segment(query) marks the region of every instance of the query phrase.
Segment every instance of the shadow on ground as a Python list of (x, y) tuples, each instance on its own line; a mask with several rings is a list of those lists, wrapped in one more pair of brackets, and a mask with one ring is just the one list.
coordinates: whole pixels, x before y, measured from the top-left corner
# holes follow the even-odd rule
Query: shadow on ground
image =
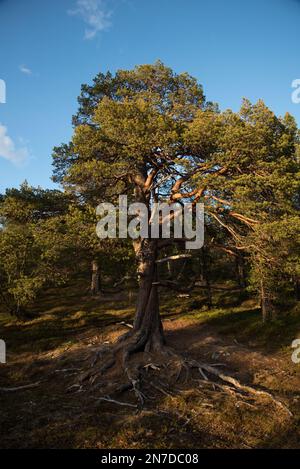
[[(240, 305), (221, 308), (225, 296), (220, 295), (216, 306), (211, 310), (195, 308), (195, 297), (180, 299), (163, 297), (162, 311), (168, 343), (181, 354), (209, 364), (221, 364), (222, 371), (259, 390), (266, 390), (291, 410), (292, 417), (266, 397), (255, 398), (209, 383), (195, 370), (188, 377), (183, 377), (171, 388), (165, 385), (163, 368), (149, 372), (145, 379), (146, 404), (142, 410), (97, 400), (98, 394), (85, 388), (80, 392), (73, 386), (80, 371), (88, 367), (100, 343), (113, 341), (128, 328), (120, 322), (131, 322), (133, 313), (133, 305), (124, 300), (118, 302), (87, 297), (79, 298), (66, 293), (59, 298), (48, 297), (39, 304), (35, 312), (41, 312), (35, 318), (22, 323), (3, 318), (1, 334), (6, 338), (8, 347), (8, 365), (1, 365), (0, 387), (11, 387), (36, 383), (36, 387), (10, 392), (0, 392), (1, 448), (260, 448), (265, 447), (298, 448), (300, 439), (299, 422), (300, 400), (299, 367), (291, 362), (290, 340), (295, 338), (299, 329), (299, 315), (291, 312), (283, 334), (279, 323), (275, 323), (262, 330), (259, 312), (254, 302), (249, 300)], [(135, 397), (131, 391), (116, 397), (121, 402), (135, 405)], [(161, 385), (155, 389), (150, 383), (161, 381)]]

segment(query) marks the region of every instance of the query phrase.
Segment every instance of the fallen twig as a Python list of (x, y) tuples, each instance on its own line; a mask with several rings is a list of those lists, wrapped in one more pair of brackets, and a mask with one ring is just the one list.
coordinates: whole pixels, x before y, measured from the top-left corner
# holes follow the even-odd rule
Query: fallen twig
[(17, 391), (22, 390), (33, 388), (39, 386), (41, 382), (40, 381), (38, 382), (26, 385), (24, 385), (16, 387), (11, 387), (9, 388), (5, 387), (0, 387), (0, 392), (13, 392)]
[(133, 325), (125, 322), (123, 321), (121, 322), (115, 323), (118, 324), (123, 325), (127, 327), (132, 329), (133, 327)]
[(137, 405), (126, 402), (119, 401), (112, 399), (108, 397), (103, 397), (101, 398), (97, 398), (97, 401), (103, 401), (113, 403), (122, 406), (126, 406), (134, 408), (135, 408), (139, 407)]

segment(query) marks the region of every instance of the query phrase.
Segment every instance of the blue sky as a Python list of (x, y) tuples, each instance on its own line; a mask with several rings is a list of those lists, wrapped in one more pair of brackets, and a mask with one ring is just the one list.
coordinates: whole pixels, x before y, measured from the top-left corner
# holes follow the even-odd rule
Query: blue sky
[(7, 187), (17, 186), (26, 178), (30, 184), (51, 187), (51, 154), (53, 146), (68, 141), (72, 133), (71, 118), (77, 107), (76, 99), (80, 91), (80, 83), (89, 83), (98, 72), (132, 67), (137, 64), (154, 62), (158, 58), (178, 72), (187, 71), (202, 83), (208, 99), (219, 103), (221, 109), (230, 108), (237, 110), (244, 95), (254, 101), (261, 97), (278, 115), (290, 111), (300, 124), (300, 104), (294, 104), (291, 99), (291, 82), (300, 77), (299, 45), (300, 41), (300, 0), (254, 0), (250, 1), (230, 0), (19, 0), (0, 0), (0, 78), (6, 82), (6, 104), (0, 104), (0, 192)]

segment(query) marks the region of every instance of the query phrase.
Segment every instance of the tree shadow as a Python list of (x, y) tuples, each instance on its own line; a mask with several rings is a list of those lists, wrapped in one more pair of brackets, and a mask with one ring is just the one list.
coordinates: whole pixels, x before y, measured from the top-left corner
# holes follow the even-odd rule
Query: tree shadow
[[(164, 369), (150, 372), (145, 381), (146, 404), (142, 412), (107, 402), (99, 402), (97, 392), (86, 389), (79, 393), (76, 389), (68, 390), (76, 381), (78, 369), (88, 367), (96, 348), (90, 347), (84, 337), (99, 336), (99, 343), (103, 332), (112, 331), (118, 334), (123, 332), (115, 324), (132, 320), (133, 308), (125, 302), (117, 305), (108, 303), (99, 305), (98, 299), (84, 297), (56, 296), (57, 305), (50, 296), (37, 309), (42, 313), (34, 320), (6, 325), (3, 329), (7, 335), (8, 350), (24, 357), (23, 361), (7, 367), (1, 377), (1, 386), (10, 386), (39, 381), (40, 385), (36, 388), (13, 393), (0, 393), (2, 429), (1, 447), (95, 448), (244, 448), (299, 447), (298, 419), (288, 420), (268, 399), (257, 402), (232, 395), (205, 383), (198, 371), (194, 370), (186, 380), (183, 374), (178, 382), (172, 388), (164, 385)], [(167, 341), (180, 355), (211, 364), (222, 363), (224, 372), (239, 379), (243, 383), (271, 392), (288, 404), (298, 397), (299, 384), (294, 370), (275, 369), (276, 351), (285, 344), (290, 345), (289, 335), (281, 337), (271, 349), (265, 339), (274, 332), (275, 328), (261, 329), (259, 307), (243, 305), (225, 310), (199, 311), (195, 308), (186, 315), (186, 310), (193, 298), (188, 298), (176, 311), (172, 311), (172, 301), (168, 302), (163, 314)], [(37, 355), (42, 351), (53, 351), (70, 343), (79, 343), (77, 348), (66, 347), (58, 353), (44, 358)], [(135, 403), (134, 394), (130, 391), (116, 397), (119, 401)], [(162, 381), (161, 390), (152, 388), (150, 382)], [(267, 372), (266, 378), (259, 382), (256, 375), (262, 371)], [(291, 409), (296, 417), (299, 408), (299, 399)], [(260, 348), (248, 344), (255, 339)], [(300, 324), (293, 318), (292, 325)]]

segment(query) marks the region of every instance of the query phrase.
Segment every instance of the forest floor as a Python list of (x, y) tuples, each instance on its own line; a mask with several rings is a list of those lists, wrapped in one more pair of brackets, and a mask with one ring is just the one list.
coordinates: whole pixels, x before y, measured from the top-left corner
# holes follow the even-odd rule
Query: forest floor
[(209, 310), (203, 306), (202, 292), (196, 292), (189, 297), (163, 296), (161, 309), (168, 343), (179, 352), (189, 357), (209, 364), (222, 363), (222, 370), (238, 379), (242, 383), (267, 392), (289, 409), (279, 407), (264, 394), (255, 398), (234, 392), (230, 387), (223, 388), (206, 381), (201, 375), (194, 375), (170, 389), (160, 386), (153, 387), (142, 411), (134, 407), (134, 394), (129, 391), (118, 397), (118, 401), (132, 406), (97, 400), (97, 394), (73, 386), (80, 371), (88, 366), (100, 343), (113, 341), (128, 328), (123, 324), (132, 322), (135, 298), (104, 298), (78, 297), (78, 288), (67, 287), (49, 291), (33, 310), (37, 315), (23, 323), (0, 313), (0, 337), (7, 342), (7, 364), (0, 366), (0, 388), (9, 388), (32, 384), (37, 386), (11, 391), (0, 389), (0, 447), (5, 448), (278, 448), (300, 448), (300, 365), (293, 364), (291, 342), (300, 335), (300, 310), (292, 310), (282, 318), (266, 326), (261, 323), (259, 309), (253, 300), (246, 300), (239, 304), (234, 298), (234, 294), (224, 293), (214, 299), (215, 306)]

